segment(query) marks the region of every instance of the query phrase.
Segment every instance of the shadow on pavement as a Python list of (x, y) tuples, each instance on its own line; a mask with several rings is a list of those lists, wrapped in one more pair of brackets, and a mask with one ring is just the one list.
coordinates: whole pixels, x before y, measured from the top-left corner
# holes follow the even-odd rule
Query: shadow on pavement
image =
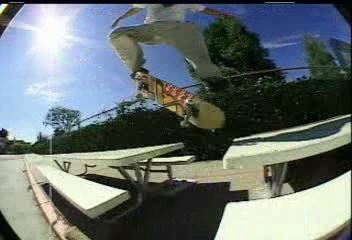
[[(81, 229), (89, 238), (103, 240), (117, 239), (135, 240), (140, 239), (149, 240), (162, 239), (175, 240), (181, 239), (185, 240), (190, 239), (213, 239), (219, 226), (225, 205), (229, 202), (248, 200), (248, 196), (247, 191), (243, 191), (229, 192), (230, 184), (229, 182), (220, 183), (198, 184), (172, 197), (164, 197), (160, 196), (146, 199), (142, 206), (127, 216), (120, 219), (114, 222), (106, 222), (102, 219), (97, 219), (93, 220), (88, 218), (64, 199), (52, 188), (52, 194), (53, 202), (57, 207), (71, 223)], [(130, 189), (129, 183), (124, 180), (97, 175), (89, 174), (86, 178), (90, 180), (114, 187), (125, 189)], [(49, 185), (45, 184), (43, 187), (48, 194)], [(110, 215), (120, 209), (115, 209), (104, 215)]]

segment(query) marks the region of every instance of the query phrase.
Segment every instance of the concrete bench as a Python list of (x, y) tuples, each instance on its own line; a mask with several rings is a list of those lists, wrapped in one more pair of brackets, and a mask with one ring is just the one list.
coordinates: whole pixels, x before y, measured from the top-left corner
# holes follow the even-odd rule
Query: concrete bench
[(227, 204), (219, 227), (215, 239), (216, 240), (249, 239), (254, 240), (269, 240), (273, 239), (288, 240), (302, 240), (325, 239), (333, 236), (342, 230), (350, 224), (351, 214), (351, 171), (319, 186), (306, 190), (292, 194), (275, 198), (257, 200), (253, 201), (235, 202)]
[[(146, 169), (142, 169), (151, 172), (167, 173), (168, 175), (169, 180), (172, 180), (173, 178), (172, 170), (172, 166), (177, 165), (183, 165), (192, 163), (196, 158), (195, 157), (195, 156), (190, 155), (192, 156), (179, 156), (175, 157), (155, 158), (151, 159), (140, 162), (140, 165), (146, 165)], [(151, 169), (152, 166), (165, 166), (167, 170), (159, 170)]]
[(57, 192), (58, 192), (68, 201), (82, 212), (91, 218), (95, 218), (108, 211), (120, 205), (130, 199), (130, 195), (128, 191), (114, 188), (87, 180), (64, 172), (48, 165), (38, 165), (36, 167), (45, 178), (50, 182)]

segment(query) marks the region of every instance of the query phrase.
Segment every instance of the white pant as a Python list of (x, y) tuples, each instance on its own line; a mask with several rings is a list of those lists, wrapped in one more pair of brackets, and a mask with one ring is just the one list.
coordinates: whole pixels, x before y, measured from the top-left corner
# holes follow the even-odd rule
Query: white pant
[(129, 67), (132, 72), (136, 72), (142, 67), (145, 62), (142, 49), (138, 43), (153, 44), (165, 44), (173, 46), (181, 52), (185, 57), (189, 61), (194, 65), (196, 74), (199, 78), (203, 79), (211, 77), (217, 77), (221, 75), (218, 67), (211, 62), (205, 42), (201, 31), (193, 23), (175, 22), (155, 22), (153, 23), (130, 27), (123, 27), (113, 30), (109, 36), (109, 40), (111, 45), (124, 63)]

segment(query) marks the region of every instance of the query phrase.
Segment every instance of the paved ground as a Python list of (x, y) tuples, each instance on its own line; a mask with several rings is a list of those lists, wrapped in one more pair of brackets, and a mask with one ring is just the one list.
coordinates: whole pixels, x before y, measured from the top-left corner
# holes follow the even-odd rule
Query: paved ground
[[(9, 223), (20, 239), (27, 240), (49, 239), (54, 240), (58, 239), (53, 234), (42, 213), (32, 193), (28, 187), (30, 185), (25, 172), (22, 171), (25, 169), (23, 158), (19, 156), (16, 157), (12, 156), (1, 156), (0, 159), (0, 210), (2, 215), (1, 217)], [(12, 231), (5, 227), (5, 223), (1, 223), (4, 229), (0, 229), (1, 231), (6, 232)]]

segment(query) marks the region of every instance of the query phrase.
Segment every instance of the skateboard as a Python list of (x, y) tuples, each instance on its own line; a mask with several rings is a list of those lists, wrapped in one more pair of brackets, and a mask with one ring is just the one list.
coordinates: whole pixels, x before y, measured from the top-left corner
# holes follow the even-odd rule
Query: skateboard
[(201, 99), (197, 96), (183, 89), (148, 74), (138, 72), (135, 77), (135, 81), (139, 92), (140, 93), (136, 96), (151, 99), (184, 119), (181, 123), (181, 127), (190, 127), (191, 124), (199, 128), (206, 129), (214, 129), (223, 128), (225, 121), (225, 116), (222, 110), (214, 105)]

